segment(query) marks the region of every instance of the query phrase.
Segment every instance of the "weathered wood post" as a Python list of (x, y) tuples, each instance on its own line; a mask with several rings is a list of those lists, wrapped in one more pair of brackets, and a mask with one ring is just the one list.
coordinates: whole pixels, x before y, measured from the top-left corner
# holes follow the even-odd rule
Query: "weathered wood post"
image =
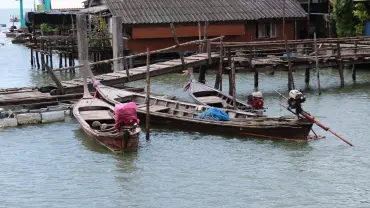
[(49, 51), (50, 51), (49, 59), (50, 57), (50, 65), (52, 69), (53, 67), (53, 58), (52, 53), (52, 49), (51, 46)]
[(150, 138), (150, 55), (149, 48), (147, 48), (147, 58), (146, 62), (147, 66), (146, 79), (146, 115), (146, 140), (149, 140)]
[(289, 91), (293, 89), (295, 89), (294, 79), (293, 77), (292, 66), (290, 58), (290, 51), (289, 51), (287, 38), (285, 35), (284, 40), (285, 38), (285, 44), (286, 52), (288, 63), (288, 89)]
[(33, 54), (33, 48), (31, 45), (31, 51), (30, 49), (31, 53), (31, 58), (30, 56), (31, 60), (30, 58), (31, 66), (34, 67), (34, 63)]
[(39, 54), (37, 50), (36, 51), (35, 49), (35, 53), (36, 59), (35, 57), (36, 60), (37, 68), (40, 69)]
[(236, 109), (236, 80), (235, 80), (236, 78), (235, 65), (233, 60), (231, 69), (232, 77), (232, 90), (233, 104), (233, 108)]
[(131, 57), (129, 59), (129, 67), (130, 69), (134, 68), (134, 59), (135, 58)]
[(229, 71), (228, 69), (229, 86), (229, 95), (232, 95), (232, 68), (231, 70), (232, 64), (231, 54), (231, 50), (229, 47), (227, 51), (228, 55), (227, 53), (228, 61), (228, 67)]
[[(254, 67), (254, 88), (257, 89), (259, 85), (259, 74), (256, 67), (255, 69)], [(249, 51), (249, 68), (252, 72), (253, 68), (252, 57), (253, 55), (252, 50), (252, 46), (250, 46)]]
[(222, 90), (222, 80), (223, 64), (223, 55), (224, 51), (223, 46), (223, 41), (221, 38), (220, 43), (220, 55), (219, 70), (218, 74), (216, 76), (215, 84), (214, 88), (219, 89), (221, 92)]
[(59, 53), (59, 68), (62, 68), (63, 66), (63, 58), (62, 53)]
[(343, 68), (343, 64), (341, 54), (341, 50), (340, 43), (341, 42), (337, 41), (337, 59), (339, 66), (339, 71), (341, 84), (341, 88), (345, 87), (344, 86), (344, 79)]
[[(112, 38), (113, 52), (113, 56), (114, 60), (116, 58), (123, 57), (123, 43), (122, 24), (122, 17), (118, 16), (113, 16), (112, 21)], [(120, 60), (114, 61), (113, 66), (114, 72), (123, 70), (123, 63), (121, 58)]]
[[(78, 14), (76, 15), (77, 21), (77, 36), (78, 44), (79, 64), (80, 64), (84, 65), (80, 69), (81, 74), (82, 72), (84, 83), (87, 83), (87, 79), (89, 67), (90, 67), (88, 59), (88, 46), (87, 33), (87, 29), (86, 16), (83, 14)], [(84, 97), (88, 98), (91, 97), (88, 88), (86, 84), (84, 84)]]
[(186, 70), (185, 62), (184, 58), (184, 54), (180, 47), (180, 44), (178, 38), (176, 34), (176, 31), (173, 23), (170, 23), (171, 31), (173, 35), (177, 50), (178, 50), (179, 55), (182, 65), (183, 70)]
[(319, 95), (321, 95), (320, 79), (320, 72), (318, 60), (318, 51), (317, 46), (316, 31), (314, 34), (314, 41), (315, 55), (316, 65), (317, 75), (318, 83)]
[(54, 81), (57, 86), (59, 90), (59, 91), (62, 95), (65, 94), (65, 91), (63, 86), (60, 81), (54, 73), (52, 69), (52, 68), (49, 67), (49, 65), (44, 63), (45, 67), (47, 71), (51, 77), (53, 81)]
[[(205, 79), (206, 73), (206, 69), (205, 67), (201, 67), (200, 70), (199, 75), (198, 82), (205, 84), (206, 80)], [(208, 24), (209, 26), (208, 22), (205, 22), (204, 29), (204, 40), (207, 41), (208, 37)]]
[(45, 69), (45, 62), (44, 47), (44, 41), (43, 39), (39, 40), (42, 41), (39, 43), (41, 43), (40, 47), (41, 51), (40, 54), (41, 52), (41, 62), (43, 72)]
[(68, 52), (64, 53), (64, 64), (66, 68), (68, 66), (67, 61), (67, 53)]
[[(201, 24), (202, 23), (198, 22), (198, 30), (199, 42), (201, 39), (201, 35), (202, 37), (201, 32)], [(199, 46), (199, 53), (202, 53), (202, 45), (204, 44), (200, 43)]]
[[(353, 64), (352, 67), (352, 78), (355, 83), (356, 80), (356, 64)], [(357, 61), (357, 54), (358, 46), (358, 42), (359, 41), (355, 40), (354, 47), (355, 47), (354, 50), (355, 58)]]

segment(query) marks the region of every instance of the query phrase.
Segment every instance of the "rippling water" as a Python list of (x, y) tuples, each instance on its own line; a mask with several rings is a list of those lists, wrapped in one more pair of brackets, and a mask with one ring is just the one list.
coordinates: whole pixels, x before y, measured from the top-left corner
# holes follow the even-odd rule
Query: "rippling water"
[[(318, 117), (323, 122), (352, 142), (356, 146), (351, 148), (328, 133), (316, 128), (317, 133), (326, 135), (327, 139), (306, 143), (265, 140), (242, 137), (211, 136), (194, 132), (185, 132), (180, 129), (153, 128), (149, 143), (142, 137), (139, 152), (115, 155), (91, 141), (80, 129), (79, 125), (72, 119), (59, 123), (29, 126), (0, 130), (0, 207), (146, 207), (150, 208), (179, 207), (370, 207), (370, 186), (369, 133), (370, 113), (369, 109), (370, 72), (365, 70), (359, 71), (357, 83), (353, 84), (351, 80), (350, 71), (346, 71), (346, 86), (343, 90), (339, 88), (339, 76), (335, 69), (321, 71), (323, 94), (319, 97), (313, 73), (310, 90), (304, 90), (307, 98), (304, 108)], [(0, 46), (0, 68), (1, 78), (0, 87), (17, 87), (33, 85), (41, 85), (50, 81), (46, 73), (30, 68), (28, 49), (23, 46), (10, 44), (7, 38), (0, 36), (0, 42), (6, 42), (5, 46)], [(281, 100), (274, 91), (274, 88), (286, 94), (287, 75), (283, 73), (272, 76), (260, 74), (260, 85), (265, 97), (269, 115), (284, 115), (289, 113), (278, 107)], [(187, 78), (178, 74), (153, 78), (152, 91), (158, 94), (174, 95), (180, 99), (191, 101), (187, 93), (181, 89)], [(237, 75), (238, 98), (244, 99), (252, 91), (253, 81), (253, 74)], [(294, 74), (297, 87), (304, 89), (304, 72), (300, 71)], [(213, 84), (214, 75), (207, 75), (209, 84)], [(132, 86), (143, 86), (143, 82), (134, 82)], [(227, 91), (227, 78), (223, 87)], [(69, 74), (60, 76), (67, 79)]]

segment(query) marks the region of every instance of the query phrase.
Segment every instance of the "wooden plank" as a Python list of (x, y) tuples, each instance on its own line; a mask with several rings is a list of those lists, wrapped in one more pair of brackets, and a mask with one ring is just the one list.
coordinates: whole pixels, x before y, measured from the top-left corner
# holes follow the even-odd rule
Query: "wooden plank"
[(92, 111), (80, 111), (80, 114), (84, 120), (89, 121), (109, 120), (114, 119), (109, 113), (111, 111), (107, 110), (96, 110)]

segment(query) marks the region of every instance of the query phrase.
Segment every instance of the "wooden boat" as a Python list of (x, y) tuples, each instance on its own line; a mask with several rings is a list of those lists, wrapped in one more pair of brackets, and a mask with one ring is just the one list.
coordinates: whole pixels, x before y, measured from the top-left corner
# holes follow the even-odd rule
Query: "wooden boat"
[[(234, 107), (233, 97), (226, 94), (218, 90), (198, 82), (192, 80), (190, 84), (190, 88), (189, 95), (199, 104), (213, 107), (222, 108), (230, 108), (230, 109)], [(240, 110), (252, 111), (252, 107), (246, 103), (236, 99), (236, 108)]]
[[(195, 117), (204, 110), (209, 108), (209, 106), (200, 105), (170, 100), (158, 97), (150, 96), (150, 113), (151, 123), (167, 126), (176, 127), (183, 129), (221, 134), (234, 134), (273, 139), (283, 139), (305, 141), (309, 140), (308, 136), (313, 124), (312, 122), (292, 116), (278, 117), (269, 117), (248, 112), (224, 109), (230, 118), (230, 121), (222, 121), (206, 120)], [(146, 96), (141, 94), (113, 88), (98, 84), (96, 87), (99, 96), (107, 102), (111, 104), (134, 102), (138, 105), (137, 112), (141, 121), (145, 121), (146, 117), (146, 107), (145, 102)]]
[[(104, 146), (114, 152), (117, 153), (121, 152), (125, 150), (136, 150), (138, 147), (139, 139), (139, 135), (141, 131), (140, 127), (135, 126), (122, 129), (119, 133), (114, 127), (115, 121), (113, 114), (113, 107), (109, 104), (97, 98), (85, 98), (81, 99), (78, 103), (76, 103), (73, 109), (73, 114), (74, 116), (80, 124), (84, 132), (98, 143)], [(96, 125), (100, 123), (100, 126)]]

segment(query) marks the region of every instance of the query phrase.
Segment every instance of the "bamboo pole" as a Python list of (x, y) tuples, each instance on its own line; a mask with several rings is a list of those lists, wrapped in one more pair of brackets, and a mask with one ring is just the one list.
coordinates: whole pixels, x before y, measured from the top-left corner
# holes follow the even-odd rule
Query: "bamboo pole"
[(321, 95), (320, 79), (320, 72), (318, 60), (318, 53), (317, 49), (316, 36), (316, 31), (314, 34), (314, 38), (315, 44), (314, 42), (315, 54), (316, 65), (317, 75), (318, 83), (319, 95)]
[(150, 57), (149, 48), (147, 48), (147, 58), (146, 63), (147, 67), (146, 80), (146, 116), (146, 140), (149, 140), (150, 138)]
[(340, 76), (341, 88), (345, 87), (344, 86), (344, 79), (343, 68), (343, 64), (342, 60), (341, 53), (340, 43), (337, 43), (337, 60), (339, 63), (338, 62), (339, 66), (339, 72)]
[[(202, 67), (201, 66), (199, 73), (198, 82), (205, 84), (206, 80), (205, 81), (206, 72), (206, 68)], [(209, 26), (208, 22), (205, 22), (204, 31), (204, 41), (206, 42), (207, 50), (208, 53), (208, 50), (211, 50), (207, 47), (209, 47), (208, 40), (208, 26)], [(209, 54), (208, 57), (209, 59)], [(208, 64), (210, 63), (209, 61)]]
[(231, 69), (232, 79), (232, 91), (233, 103), (233, 107), (235, 111), (236, 109), (236, 80), (235, 80), (236, 78), (235, 65), (233, 60)]

